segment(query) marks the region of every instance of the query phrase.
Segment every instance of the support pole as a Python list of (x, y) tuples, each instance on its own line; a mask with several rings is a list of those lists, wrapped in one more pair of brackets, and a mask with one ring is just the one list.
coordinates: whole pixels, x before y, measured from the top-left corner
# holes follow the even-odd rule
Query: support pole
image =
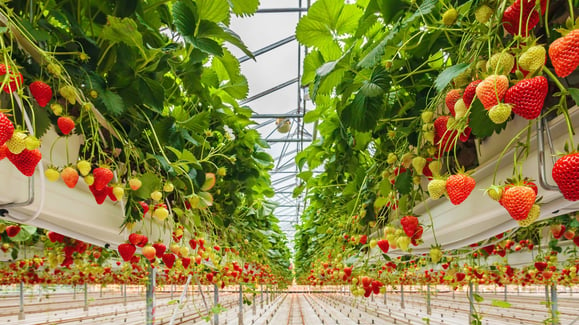
[(146, 299), (146, 325), (153, 325), (155, 320), (154, 318), (155, 310), (155, 298), (156, 272), (156, 268), (152, 268), (152, 266), (149, 266), (149, 280), (147, 284)]
[(504, 288), (504, 301), (507, 301), (507, 286), (505, 283)]
[(171, 284), (170, 291), (170, 299), (173, 300), (174, 296), (174, 284)]
[(427, 308), (427, 314), (430, 315), (431, 315), (431, 291), (429, 283), (427, 286), (427, 294), (426, 298)]
[(73, 300), (76, 300), (76, 285), (77, 284), (73, 285)]
[(239, 325), (243, 325), (243, 291), (242, 286), (243, 285), (239, 284), (239, 308), (238, 319), (238, 323)]
[(99, 297), (102, 298), (103, 296), (103, 286), (104, 285), (100, 284), (100, 288)]
[(23, 320), (25, 319), (24, 306), (24, 285), (22, 281), (21, 280), (19, 287), (19, 292), (20, 296), (19, 303), (19, 313), (18, 320)]
[(404, 295), (404, 287), (402, 284), (400, 290), (401, 296), (401, 298), (400, 305), (403, 310), (405, 308)]
[(88, 311), (88, 287), (86, 281), (84, 284), (84, 304), (83, 311)]
[[(217, 284), (214, 284), (214, 306), (217, 306), (219, 302), (219, 299), (218, 288)], [(212, 325), (219, 325), (219, 315), (220, 314), (216, 313), (214, 315), (214, 324)]]
[(256, 293), (254, 292), (252, 296), (252, 301), (253, 299), (252, 306), (253, 316), (255, 319), (256, 313), (256, 303), (255, 299), (256, 297)]
[(387, 293), (388, 291), (386, 286), (386, 289), (384, 293), (383, 302), (385, 306), (387, 303)]
[[(186, 293), (188, 289), (188, 286), (191, 280), (192, 276), (193, 275), (189, 274), (185, 285), (182, 291), (181, 295), (179, 299), (179, 303), (175, 306), (170, 322), (170, 325), (173, 325), (175, 321), (177, 314), (178, 310), (182, 308), (183, 303), (185, 299)], [(173, 292), (173, 284), (171, 287), (171, 295)]]
[(555, 284), (551, 284), (551, 313), (552, 323), (553, 325), (558, 324), (559, 324), (558, 313), (558, 304), (557, 287)]
[(123, 305), (126, 306), (127, 304), (127, 285), (125, 284), (122, 285), (123, 297)]

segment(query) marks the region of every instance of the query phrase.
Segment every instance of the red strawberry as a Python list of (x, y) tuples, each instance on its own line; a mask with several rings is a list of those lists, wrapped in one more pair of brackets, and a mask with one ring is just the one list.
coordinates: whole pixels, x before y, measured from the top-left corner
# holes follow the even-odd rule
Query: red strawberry
[(503, 75), (490, 75), (481, 82), (476, 88), (476, 95), (483, 105), (486, 110), (488, 110), (492, 107), (496, 105), (503, 100), (508, 88), (508, 78)]
[(102, 204), (105, 200), (108, 194), (108, 189), (107, 187), (103, 188), (105, 189), (97, 190), (94, 184), (94, 183), (88, 187), (95, 198), (97, 204)]
[(507, 90), (504, 100), (505, 103), (513, 104), (512, 110), (514, 113), (524, 118), (529, 120), (537, 118), (541, 113), (548, 90), (548, 82), (546, 78), (542, 76), (535, 76), (537, 77), (522, 80)]
[(475, 187), (476, 183), (474, 179), (467, 174), (459, 173), (448, 177), (446, 184), (447, 195), (450, 200), (452, 204), (457, 205), (463, 202), (470, 194)]
[(29, 86), (30, 92), (37, 102), (41, 107), (45, 107), (49, 103), (52, 98), (53, 92), (50, 86), (42, 81), (33, 81)]
[(105, 167), (98, 167), (93, 170), (94, 182), (93, 186), (94, 184), (95, 189), (100, 190), (104, 189), (113, 178), (114, 176), (113, 172), (109, 169)]
[(143, 201), (139, 201), (139, 205), (142, 207), (143, 211), (143, 219), (148, 212), (149, 212), (149, 208), (150, 209), (148, 204), (147, 203)]
[(446, 94), (445, 99), (446, 106), (449, 110), (452, 116), (455, 116), (455, 111), (454, 107), (458, 99), (462, 98), (462, 90), (460, 89), (452, 89)]
[(564, 225), (560, 224), (553, 224), (549, 227), (552, 234), (555, 239), (560, 239), (564, 234), (566, 230), (566, 228)]
[(35, 171), (37, 165), (42, 157), (40, 152), (38, 149), (32, 150), (24, 149), (20, 154), (14, 154), (8, 150), (6, 153), (7, 158), (11, 161), (16, 168), (24, 175), (29, 177), (33, 175)]
[[(0, 77), (4, 76), (8, 73), (9, 75), (9, 80), (8, 82), (4, 84), (3, 89), (6, 93), (11, 93), (15, 91), (21, 86), (23, 82), (23, 78), (21, 73), (20, 72), (14, 73), (4, 64), (0, 64)], [(4, 79), (4, 77), (3, 78), (0, 79)]]
[(66, 185), (70, 188), (74, 188), (78, 182), (79, 176), (78, 172), (73, 168), (69, 166), (65, 168), (64, 168), (60, 175)]
[(545, 270), (546, 269), (548, 265), (547, 262), (541, 261), (537, 262), (535, 262), (534, 265), (537, 270), (541, 272)]
[(518, 185), (510, 187), (504, 191), (500, 201), (501, 203), (509, 213), (512, 218), (516, 220), (522, 220), (526, 219), (534, 203), (535, 203), (536, 195), (534, 191), (531, 187)]
[(181, 258), (181, 261), (184, 269), (187, 269), (189, 267), (191, 260), (191, 258), (186, 257), (182, 257), (184, 258)]
[(466, 274), (461, 272), (455, 273), (456, 277), (457, 282), (460, 282), (465, 279)]
[(166, 249), (166, 247), (163, 243), (159, 242), (158, 243), (154, 243), (152, 246), (156, 249), (156, 255), (158, 258), (162, 258), (164, 253), (165, 253)]
[(166, 254), (164, 254), (162, 255), (162, 259), (164, 263), (168, 268), (172, 268), (174, 264), (176, 257), (174, 254), (170, 253)]
[(118, 246), (118, 251), (123, 260), (127, 262), (130, 261), (134, 254), (136, 250), (136, 248), (133, 244), (127, 243), (123, 243)]
[(579, 235), (576, 235), (573, 239), (574, 244), (577, 246), (579, 246)]
[(409, 237), (413, 237), (416, 231), (419, 224), (417, 217), (409, 215), (410, 216), (404, 216), (401, 220), (400, 222), (406, 235)]
[(7, 236), (11, 238), (16, 236), (21, 230), (20, 226), (16, 225), (10, 225), (6, 227), (5, 231), (7, 235)]
[(131, 233), (128, 238), (129, 242), (134, 245), (140, 247), (144, 247), (147, 243), (148, 242), (148, 238), (144, 235), (137, 233)]
[(106, 186), (105, 188), (107, 196), (108, 196), (111, 201), (115, 202), (117, 201), (117, 197), (115, 195), (113, 191), (114, 187), (112, 186)]
[(12, 138), (14, 132), (14, 128), (13, 123), (9, 120), (7, 116), (0, 112), (0, 146), (4, 145), (10, 138)]
[(462, 97), (464, 102), (467, 107), (468, 108), (471, 104), (473, 99), (476, 94), (476, 89), (478, 85), (483, 81), (481, 80), (475, 80), (470, 83), (465, 89)]
[[(523, 0), (521, 5), (521, 0), (516, 0), (513, 4), (506, 9), (502, 18), (503, 26), (508, 33), (515, 35), (519, 35), (519, 26), (521, 27), (521, 36), (527, 36), (529, 31), (536, 26), (539, 21), (539, 13), (535, 8), (535, 0)], [(522, 11), (522, 17), (521, 14), (521, 9)]]
[(435, 136), (434, 141), (435, 145), (439, 147), (439, 152), (447, 152), (451, 150), (456, 144), (456, 140), (457, 132), (456, 130), (449, 130), (447, 125), (449, 120), (450, 116), (439, 116), (434, 122)]
[(8, 147), (5, 144), (0, 146), (0, 161), (5, 158), (6, 158), (7, 154), (8, 150), (9, 151)]
[(344, 267), (344, 272), (347, 277), (351, 276), (353, 267)]
[(575, 201), (579, 200), (579, 153), (576, 152), (565, 155), (557, 160), (552, 170), (552, 176), (559, 188), (565, 199), (571, 201)]
[(571, 31), (566, 35), (555, 40), (550, 46), (548, 50), (550, 58), (556, 73), (559, 77), (563, 78), (568, 76), (576, 69), (579, 64), (579, 28)]
[(65, 238), (64, 235), (51, 231), (47, 233), (47, 236), (50, 241), (54, 243), (54, 242), (63, 243)]
[(359, 239), (359, 243), (363, 245), (367, 243), (367, 235), (361, 235)]
[(71, 133), (75, 126), (75, 122), (70, 117), (66, 116), (62, 116), (58, 118), (57, 123), (58, 126), (61, 132), (65, 135), (67, 135)]
[(377, 242), (377, 246), (381, 249), (384, 254), (388, 253), (389, 247), (389, 243), (386, 239), (382, 239)]

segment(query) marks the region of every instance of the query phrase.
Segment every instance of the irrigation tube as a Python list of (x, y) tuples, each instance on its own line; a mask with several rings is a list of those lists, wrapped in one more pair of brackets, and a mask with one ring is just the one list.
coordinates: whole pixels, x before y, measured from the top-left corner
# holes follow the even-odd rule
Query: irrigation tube
[(180, 297), (179, 300), (179, 302), (175, 308), (174, 308), (172, 316), (169, 324), (172, 325), (174, 324), (176, 317), (178, 309), (179, 309), (182, 307), (188, 287), (192, 278), (192, 276), (193, 275), (189, 274), (187, 280)]

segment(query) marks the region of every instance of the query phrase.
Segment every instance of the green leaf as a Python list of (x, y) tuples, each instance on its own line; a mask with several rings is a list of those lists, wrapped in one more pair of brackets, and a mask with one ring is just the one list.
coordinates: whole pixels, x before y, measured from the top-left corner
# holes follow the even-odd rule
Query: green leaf
[(21, 229), (21, 230), (16, 236), (9, 238), (12, 242), (22, 242), (26, 241), (31, 238), (32, 235), (36, 232), (37, 228), (33, 226), (25, 225), (19, 225)]
[(200, 50), (206, 53), (217, 56), (222, 56), (223, 54), (223, 50), (220, 44), (214, 40), (209, 38), (189, 38), (191, 44), (195, 46)]
[(164, 106), (164, 90), (161, 84), (158, 82), (148, 78), (143, 77), (138, 78), (137, 87), (140, 93), (141, 97), (143, 103), (155, 109), (157, 112), (162, 113)]
[(395, 186), (399, 193), (403, 195), (411, 192), (413, 187), (412, 176), (409, 170), (406, 171), (402, 173), (401, 173), (396, 177), (395, 182)]
[(238, 16), (244, 16), (253, 15), (257, 10), (259, 6), (259, 0), (229, 0), (230, 5), (231, 5), (232, 12)]
[(360, 90), (365, 96), (370, 97), (375, 97), (383, 95), (387, 91), (389, 87), (390, 79), (385, 69), (381, 66), (377, 66), (372, 73), (370, 80), (364, 81), (363, 85)]
[(249, 57), (253, 59), (255, 58), (253, 54), (247, 47), (243, 42), (239, 36), (239, 35), (230, 29), (224, 26), (220, 26), (223, 28), (223, 34), (220, 34), (220, 36), (223, 40), (228, 42), (237, 47), (245, 54)]
[(245, 76), (239, 75), (231, 80), (220, 87), (222, 89), (234, 98), (239, 100), (243, 99), (247, 97), (249, 91), (249, 87), (248, 82)]
[(324, 62), (323, 56), (319, 50), (315, 50), (310, 52), (305, 56), (303, 64), (303, 72), (301, 82), (303, 86), (308, 85), (313, 82), (316, 76), (316, 72), (319, 67), (321, 67)]
[(142, 34), (139, 32), (138, 27), (136, 23), (133, 19), (129, 18), (121, 18), (113, 16), (108, 16), (107, 18), (108, 22), (104, 27), (99, 36), (103, 39), (108, 40), (114, 43), (121, 42), (129, 46), (142, 48), (143, 44)]
[(173, 23), (176, 27), (178, 32), (187, 40), (187, 39), (195, 34), (197, 23), (198, 18), (191, 3), (187, 1), (179, 1), (174, 3), (172, 9), (173, 19)]
[(199, 19), (203, 19), (215, 22), (223, 22), (229, 20), (229, 5), (227, 0), (196, 0), (197, 8)]
[(484, 298), (478, 294), (474, 293), (472, 295), (476, 302), (479, 303), (483, 302), (484, 300)]
[(491, 303), (494, 306), (502, 308), (510, 308), (512, 306), (510, 302), (499, 300), (495, 300), (493, 299)]
[(381, 13), (385, 24), (390, 23), (395, 16), (399, 11), (407, 6), (405, 2), (400, 0), (387, 0), (389, 1), (372, 0), (372, 2), (375, 2)]
[(100, 93), (99, 97), (104, 105), (106, 109), (106, 111), (112, 115), (117, 117), (121, 115), (126, 111), (126, 107), (124, 103), (123, 98), (119, 95), (107, 89)]
[(240, 75), (240, 63), (233, 55), (229, 50), (224, 49), (222, 56), (218, 57), (214, 57), (211, 62), (211, 67), (215, 72), (220, 80), (230, 80)]
[(579, 89), (575, 88), (568, 88), (569, 93), (575, 102), (576, 105), (579, 105)]
[(386, 205), (387, 202), (389, 201), (388, 198), (384, 197), (380, 196), (382, 197), (378, 197), (374, 202), (374, 207), (375, 209), (379, 209)]
[(150, 172), (144, 174), (139, 177), (142, 183), (141, 187), (136, 191), (132, 191), (136, 196), (142, 199), (149, 199), (152, 192), (157, 190), (161, 190), (162, 186), (162, 180), (154, 173)]
[(439, 92), (443, 90), (453, 79), (461, 74), (468, 69), (469, 65), (468, 63), (461, 63), (450, 67), (441, 72), (435, 81), (434, 85)]
[(373, 130), (377, 124), (377, 122), (381, 117), (382, 97), (366, 97), (362, 92), (358, 92), (355, 96), (353, 101), (344, 108), (340, 115), (340, 118), (344, 124), (351, 127), (352, 129), (364, 132)]

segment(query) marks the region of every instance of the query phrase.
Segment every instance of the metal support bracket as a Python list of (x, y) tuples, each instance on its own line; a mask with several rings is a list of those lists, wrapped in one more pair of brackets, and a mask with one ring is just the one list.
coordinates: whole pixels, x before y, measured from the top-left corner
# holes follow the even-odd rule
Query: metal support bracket
[(540, 118), (537, 123), (537, 133), (538, 155), (538, 160), (539, 184), (543, 189), (551, 191), (559, 191), (559, 187), (554, 185), (549, 184), (546, 175), (546, 164), (544, 136), (544, 133), (546, 133), (548, 143), (552, 162), (555, 163), (554, 158), (555, 154), (551, 134), (547, 122), (544, 118)]

